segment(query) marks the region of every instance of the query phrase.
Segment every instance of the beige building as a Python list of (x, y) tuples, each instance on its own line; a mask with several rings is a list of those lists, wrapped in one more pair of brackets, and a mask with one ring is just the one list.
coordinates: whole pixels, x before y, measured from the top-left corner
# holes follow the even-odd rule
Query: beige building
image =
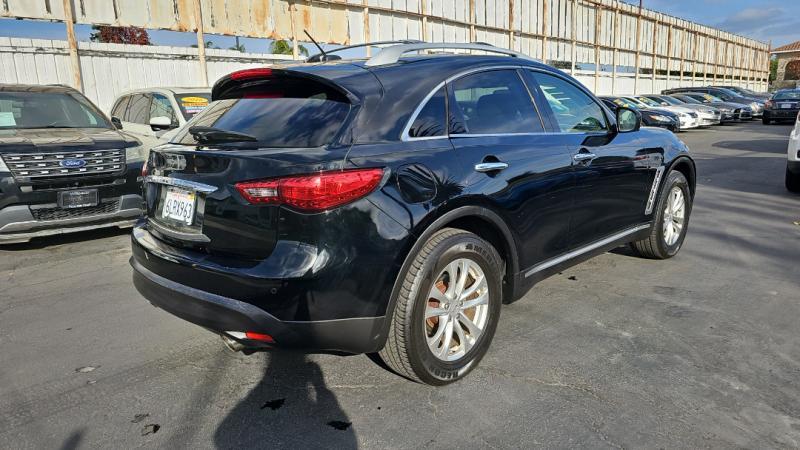
[(799, 41), (770, 50), (770, 54), (776, 58), (778, 62), (776, 79), (773, 85), (780, 88), (794, 86), (800, 81), (800, 41)]

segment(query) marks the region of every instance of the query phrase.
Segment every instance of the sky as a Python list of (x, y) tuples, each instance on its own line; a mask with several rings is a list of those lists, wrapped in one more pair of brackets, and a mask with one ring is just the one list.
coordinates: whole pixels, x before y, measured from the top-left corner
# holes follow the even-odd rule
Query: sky
[[(662, 12), (702, 24), (720, 28), (738, 34), (765, 42), (771, 42), (776, 47), (800, 40), (800, 0), (643, 0), (643, 7)], [(65, 29), (64, 24), (27, 20), (0, 19), (0, 36), (51, 39), (65, 39)], [(149, 30), (151, 41), (157, 45), (188, 46), (196, 43), (195, 33), (188, 33), (154, 30)], [(266, 39), (241, 38), (240, 42), (244, 44), (247, 52), (267, 53), (271, 41)], [(206, 34), (206, 40), (212, 41), (218, 48), (228, 48), (234, 45), (234, 37)], [(76, 33), (79, 40), (88, 41), (92, 29), (85, 25), (76, 25)], [(623, 0), (633, 4), (638, 4), (638, 0)]]

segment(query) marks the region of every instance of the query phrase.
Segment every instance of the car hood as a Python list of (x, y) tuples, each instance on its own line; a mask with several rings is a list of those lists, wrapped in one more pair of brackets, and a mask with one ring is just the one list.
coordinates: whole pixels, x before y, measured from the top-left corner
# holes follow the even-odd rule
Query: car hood
[(116, 130), (100, 128), (53, 128), (51, 129), (14, 129), (0, 130), (0, 153), (9, 152), (19, 153), (30, 152), (49, 153), (47, 152), (94, 150), (126, 148), (139, 145), (137, 140)]

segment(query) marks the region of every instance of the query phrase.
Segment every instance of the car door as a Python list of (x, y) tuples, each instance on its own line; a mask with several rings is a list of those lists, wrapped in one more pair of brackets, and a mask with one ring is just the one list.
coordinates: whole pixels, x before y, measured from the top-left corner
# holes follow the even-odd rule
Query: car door
[(475, 195), (476, 200), (488, 195), (490, 205), (504, 217), (518, 241), (520, 268), (524, 269), (565, 252), (568, 246), (570, 213), (574, 184), (569, 151), (545, 131), (541, 116), (517, 68), (483, 69), (463, 75), (447, 82), (450, 139), (457, 159), (463, 166), (465, 176), (465, 195)]
[(616, 133), (613, 119), (593, 96), (584, 88), (574, 81), (553, 73), (529, 69), (526, 79), (542, 99), (540, 108), (549, 120), (558, 142), (565, 146), (570, 155), (576, 184), (570, 224), (570, 249), (577, 249), (608, 237), (622, 233), (645, 221), (645, 208), (650, 186), (663, 158), (663, 149), (648, 149), (639, 137), (640, 132)]
[(148, 125), (153, 118), (165, 118), (169, 120), (169, 128), (157, 129), (151, 129), (155, 136), (161, 143), (166, 142), (163, 138), (163, 135), (169, 131), (179, 127), (179, 122), (171, 101), (167, 96), (155, 92), (152, 96)]

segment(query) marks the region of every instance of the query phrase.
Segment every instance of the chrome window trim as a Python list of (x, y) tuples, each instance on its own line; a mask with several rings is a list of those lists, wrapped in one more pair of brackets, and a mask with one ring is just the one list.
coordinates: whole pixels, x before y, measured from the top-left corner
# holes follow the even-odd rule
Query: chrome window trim
[(189, 189), (206, 194), (209, 194), (217, 191), (217, 187), (193, 181), (176, 178), (162, 176), (150, 175), (145, 178), (145, 182), (150, 183), (154, 183), (178, 187)]
[(649, 228), (652, 224), (644, 224), (625, 230), (589, 244), (585, 246), (538, 264), (527, 270), (524, 275), (527, 278), (539, 272), (594, 250), (617, 240), (645, 229)]

